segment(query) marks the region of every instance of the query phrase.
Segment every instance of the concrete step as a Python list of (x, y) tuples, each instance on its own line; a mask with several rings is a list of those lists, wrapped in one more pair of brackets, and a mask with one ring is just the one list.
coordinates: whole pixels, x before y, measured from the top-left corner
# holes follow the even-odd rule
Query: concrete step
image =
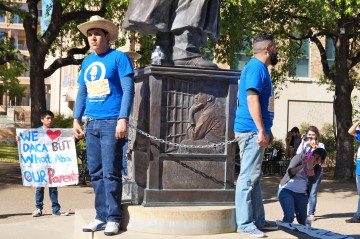
[[(235, 233), (235, 228), (231, 228), (232, 232), (229, 231), (221, 233), (204, 235), (192, 235), (189, 233), (197, 231), (193, 229), (195, 225), (200, 226), (199, 221), (204, 221), (203, 225), (208, 225), (202, 228), (202, 230), (206, 230), (213, 233), (212, 225), (216, 229), (216, 223), (214, 215), (219, 213), (212, 207), (207, 210), (203, 209), (201, 210), (189, 209), (190, 207), (172, 207), (172, 209), (164, 207), (152, 207), (132, 206), (129, 210), (128, 220), (123, 220), (128, 227), (128, 231), (123, 231), (117, 235), (111, 237), (115, 239), (240, 239), (254, 238), (254, 237), (239, 233)], [(91, 209), (77, 209), (75, 212), (75, 235), (77, 239), (104, 239), (109, 237), (104, 235), (103, 231), (99, 231), (94, 233), (82, 232), (82, 227), (93, 220), (95, 217), (95, 210)], [(280, 230), (267, 232), (267, 238), (286, 239), (292, 239), (297, 237)], [(201, 216), (197, 218), (189, 217), (190, 214)], [(152, 233), (149, 233), (149, 226), (153, 226)], [(174, 209), (177, 208), (178, 215), (174, 215)], [(188, 218), (187, 224), (181, 219)], [(221, 221), (224, 219), (220, 216), (217, 220)], [(174, 227), (179, 234), (174, 234)], [(186, 213), (182, 213), (187, 210), (183, 208), (187, 208), (188, 212)], [(234, 217), (232, 223), (233, 225), (235, 222)], [(231, 213), (231, 218), (235, 215)], [(229, 206), (225, 211), (229, 210)], [(163, 219), (166, 218), (167, 222)]]
[(31, 238), (42, 239), (75, 239), (73, 230), (74, 220), (74, 215), (69, 215), (71, 216), (65, 217), (55, 216), (51, 218), (32, 218), (33, 220), (26, 221), (14, 223), (4, 224), (0, 224), (0, 238), (7, 239), (27, 239)]

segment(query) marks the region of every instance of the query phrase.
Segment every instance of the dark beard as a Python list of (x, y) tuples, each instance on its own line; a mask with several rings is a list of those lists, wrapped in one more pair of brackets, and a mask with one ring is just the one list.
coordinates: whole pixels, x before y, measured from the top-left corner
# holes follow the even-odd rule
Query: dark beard
[(269, 52), (270, 62), (271, 65), (274, 66), (278, 63), (278, 53)]

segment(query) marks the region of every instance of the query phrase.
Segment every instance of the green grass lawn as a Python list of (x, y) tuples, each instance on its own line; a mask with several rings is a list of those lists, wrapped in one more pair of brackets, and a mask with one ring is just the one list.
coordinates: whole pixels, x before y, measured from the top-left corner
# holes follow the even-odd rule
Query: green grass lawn
[(6, 144), (0, 143), (0, 162), (18, 162), (19, 157), (18, 156), (17, 146), (15, 145), (10, 144)]

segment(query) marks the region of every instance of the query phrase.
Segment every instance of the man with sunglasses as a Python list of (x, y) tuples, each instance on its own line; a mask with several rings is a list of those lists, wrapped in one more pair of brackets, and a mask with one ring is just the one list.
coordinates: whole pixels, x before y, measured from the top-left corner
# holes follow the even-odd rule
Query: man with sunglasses
[(265, 233), (260, 230), (275, 230), (277, 226), (265, 220), (265, 215), (261, 187), (260, 183), (262, 174), (261, 169), (264, 151), (273, 138), (271, 130), (274, 114), (274, 98), (272, 84), (268, 68), (268, 66), (276, 64), (278, 60), (276, 44), (272, 36), (268, 34), (261, 34), (253, 39), (253, 51), (254, 55), (244, 68), (241, 75), (238, 86), (238, 103), (234, 127), (235, 135), (239, 140), (241, 169), (237, 180), (235, 197), (236, 213), (237, 231), (248, 234), (255, 237), (266, 237)]

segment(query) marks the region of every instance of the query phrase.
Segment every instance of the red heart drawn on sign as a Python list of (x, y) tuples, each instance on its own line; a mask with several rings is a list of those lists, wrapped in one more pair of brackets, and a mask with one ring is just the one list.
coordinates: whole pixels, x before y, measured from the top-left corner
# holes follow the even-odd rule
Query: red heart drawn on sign
[(51, 140), (54, 140), (60, 136), (62, 132), (60, 131), (62, 130), (57, 130), (53, 131), (51, 130), (47, 130), (46, 133)]

